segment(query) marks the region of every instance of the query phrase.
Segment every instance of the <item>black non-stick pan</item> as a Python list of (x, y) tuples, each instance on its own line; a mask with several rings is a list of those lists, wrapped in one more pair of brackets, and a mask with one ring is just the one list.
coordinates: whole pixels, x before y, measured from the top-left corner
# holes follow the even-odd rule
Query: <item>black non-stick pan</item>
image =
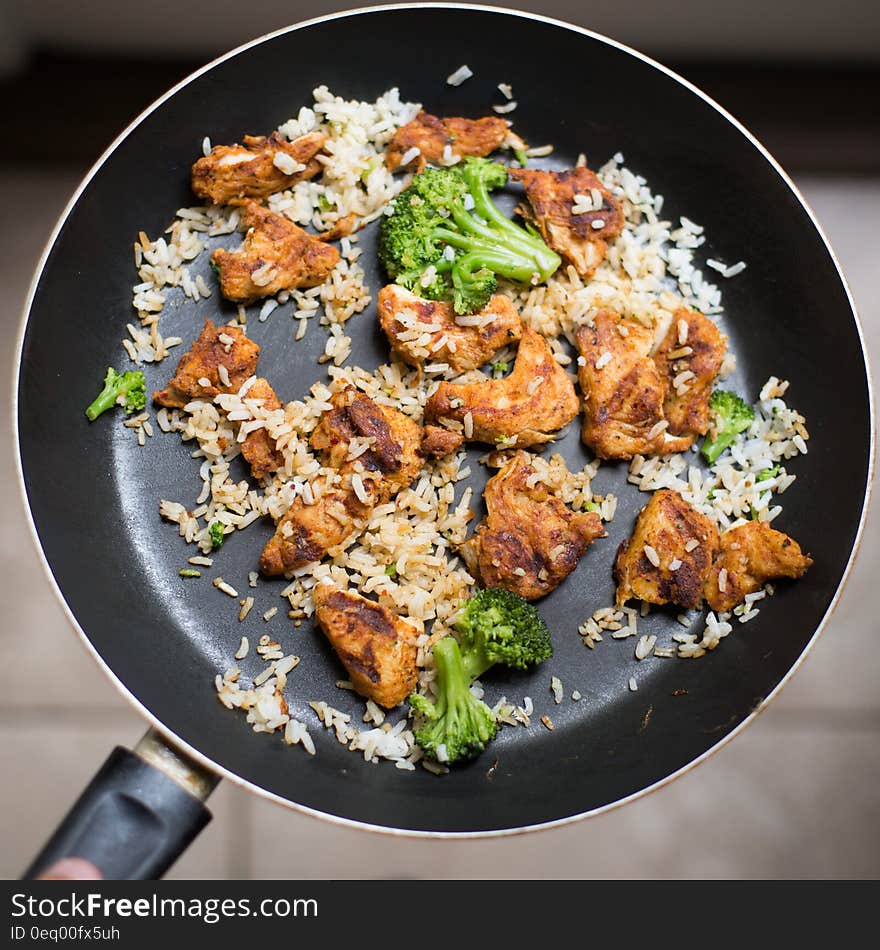
[[(365, 827), (420, 834), (471, 835), (546, 827), (607, 809), (678, 775), (746, 725), (796, 668), (834, 605), (857, 545), (865, 511), (873, 447), (870, 381), (856, 313), (839, 267), (813, 216), (783, 171), (745, 129), (699, 91), (661, 66), (605, 38), (558, 22), (497, 9), (423, 5), (363, 10), (295, 26), (242, 47), (186, 79), (134, 122), (92, 169), (59, 223), (33, 284), (22, 338), (16, 412), (22, 475), (35, 533), (52, 581), (84, 643), (154, 730), (135, 754), (118, 750), (29, 872), (64, 853), (93, 857), (110, 877), (159, 875), (208, 817), (199, 800), (223, 776), (288, 806)], [(790, 380), (788, 399), (808, 418), (809, 454), (790, 463), (797, 476), (776, 525), (795, 537), (816, 561), (804, 580), (780, 586), (758, 616), (701, 659), (633, 661), (633, 642), (607, 640), (588, 652), (576, 629), (594, 610), (613, 601), (612, 557), (648, 497), (626, 482), (626, 463), (602, 465), (595, 487), (620, 496), (618, 515), (572, 576), (539, 605), (555, 636), (555, 656), (533, 674), (492, 675), (490, 696), (534, 697), (535, 726), (503, 730), (484, 756), (443, 776), (366, 763), (323, 730), (306, 703), (321, 698), (359, 715), (358, 698), (333, 687), (343, 673), (324, 638), (307, 624), (296, 630), (280, 611), (270, 630), (303, 660), (287, 685), (292, 714), (310, 723), (317, 756), (252, 731), (242, 715), (224, 710), (211, 688), (215, 674), (227, 667), (243, 632), (264, 633), (259, 614), (277, 603), (283, 581), (260, 583), (255, 624), (239, 624), (231, 601), (210, 584), (216, 574), (243, 586), (273, 526), (259, 523), (228, 540), (200, 582), (177, 575), (191, 552), (157, 510), (163, 496), (195, 503), (198, 464), (175, 436), (158, 434), (144, 448), (110, 415), (89, 425), (83, 413), (108, 365), (120, 366), (133, 282), (132, 245), (139, 231), (158, 236), (180, 206), (190, 205), (189, 170), (207, 134), (215, 144), (270, 130), (299, 110), (321, 83), (346, 98), (373, 99), (392, 86), (438, 115), (487, 115), (502, 82), (513, 85), (515, 129), (530, 143), (556, 146), (544, 167), (567, 167), (584, 151), (595, 168), (617, 152), (665, 198), (664, 217), (687, 216), (705, 226), (709, 238), (698, 257), (749, 263), (746, 272), (724, 283), (725, 328), (739, 363), (729, 386), (754, 398), (770, 374)], [(325, 341), (317, 325), (297, 344), (291, 319), (280, 310), (265, 322), (249, 321), (251, 335), (262, 347), (260, 369), (285, 400), (301, 398), (326, 369), (315, 362)], [(234, 311), (217, 296), (197, 305), (171, 293), (162, 318), (163, 332), (192, 340), (208, 315), (228, 319)], [(354, 363), (371, 368), (389, 358), (371, 308), (349, 321)], [(363, 261), (374, 294), (381, 285), (372, 226), (362, 233)], [(572, 467), (590, 460), (573, 425), (557, 445)], [(675, 614), (658, 609), (641, 622), (640, 632), (670, 634)], [(556, 705), (548, 685), (553, 674), (585, 699)], [(149, 391), (166, 383), (177, 360), (145, 367)], [(456, 88), (445, 81), (464, 62), (475, 75)], [(242, 664), (247, 677), (263, 667), (254, 653)], [(542, 713), (553, 717), (553, 732), (536, 723)], [(195, 270), (213, 280), (204, 255)]]

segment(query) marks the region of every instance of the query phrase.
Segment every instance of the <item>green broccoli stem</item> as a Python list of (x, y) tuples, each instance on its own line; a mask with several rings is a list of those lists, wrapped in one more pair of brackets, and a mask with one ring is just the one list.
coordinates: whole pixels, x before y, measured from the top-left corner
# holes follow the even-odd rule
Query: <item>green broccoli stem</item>
[[(475, 215), (466, 211), (462, 205), (455, 204), (452, 209), (452, 219), (465, 235), (474, 235), (477, 242), (486, 244), (495, 249), (499, 247), (508, 252), (530, 262), (531, 268), (530, 274), (538, 273), (542, 281), (548, 279), (560, 265), (561, 259), (543, 243), (502, 215), (486, 193), (486, 212), (489, 218), (479, 215), (487, 223), (482, 223)], [(475, 204), (475, 212), (480, 207)]]
[(475, 647), (467, 650), (462, 656), (462, 664), (465, 675), (469, 684), (473, 683), (476, 680), (496, 663), (488, 657), (484, 651)]
[(703, 454), (709, 464), (713, 464), (728, 447), (733, 444), (738, 434), (735, 432), (723, 433), (715, 440), (703, 447)]
[(114, 406), (119, 396), (119, 391), (117, 387), (112, 384), (107, 384), (99, 395), (86, 409), (86, 415), (90, 421), (94, 421), (100, 415)]
[(535, 273), (540, 273), (540, 265), (538, 260), (524, 248), (509, 245), (507, 249), (498, 247), (498, 236), (489, 233), (488, 238), (472, 237), (442, 228), (436, 228), (432, 233), (435, 238), (444, 241), (454, 247), (465, 252), (463, 256), (450, 263), (448, 268), (441, 267), (443, 263), (435, 265), (438, 273), (448, 269), (461, 268), (472, 272), (486, 266), (496, 273), (511, 280), (528, 283)]
[(469, 687), (471, 681), (468, 676), (458, 643), (454, 637), (448, 635), (434, 644), (433, 653), (440, 688), (438, 702), (438, 709), (441, 714), (452, 707), (466, 704), (471, 698)]
[[(526, 253), (530, 253), (536, 261), (541, 280), (546, 280), (561, 266), (561, 258), (545, 244), (543, 240), (524, 230), (502, 214), (491, 197), (484, 175), (477, 169), (466, 167), (462, 170), (464, 178), (475, 204), (474, 212), (491, 225), (489, 232), (497, 239), (495, 232), (499, 231), (504, 235), (505, 239), (523, 248)], [(456, 217), (456, 223), (461, 225)]]

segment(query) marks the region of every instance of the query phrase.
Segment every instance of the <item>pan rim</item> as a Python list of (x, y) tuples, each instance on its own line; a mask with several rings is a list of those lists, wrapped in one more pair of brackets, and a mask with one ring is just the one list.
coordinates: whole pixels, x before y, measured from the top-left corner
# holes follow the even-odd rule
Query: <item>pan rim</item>
[[(342, 11), (298, 22), (252, 39), (208, 62), (173, 86), (135, 117), (114, 139), (83, 177), (57, 220), (34, 271), (19, 321), (10, 404), (16, 473), (26, 521), (40, 564), (64, 613), (88, 653), (126, 701), (167, 741), (181, 750), (211, 772), (267, 800), (305, 815), (344, 827), (406, 838), (467, 839), (493, 838), (559, 828), (581, 820), (602, 815), (656, 791), (679, 778), (719, 751), (756, 719), (778, 695), (804, 661), (827, 626), (848, 581), (863, 538), (872, 493), (876, 451), (876, 417), (872, 371), (863, 328), (851, 289), (840, 263), (813, 210), (785, 170), (753, 134), (710, 96), (663, 64), (610, 37), (556, 18), (493, 5), (447, 2), (378, 4)], [(43, 549), (29, 503), (21, 453), (18, 406), (22, 353), (30, 314), (38, 286), (57, 238), (78, 200), (112, 154), (136, 127), (179, 91), (224, 62), (277, 37), (323, 23), (374, 13), (424, 9), (485, 12), (525, 19), (565, 29), (613, 47), (660, 71), (710, 106), (752, 144), (795, 196), (823, 243), (845, 292), (856, 329), (865, 368), (870, 432), (868, 462), (861, 515), (851, 551), (840, 580), (827, 609), (797, 659), (767, 697), (730, 732), (697, 757), (661, 779), (629, 795), (593, 809), (544, 822), (503, 829), (456, 832), (418, 830), (380, 825), (344, 817), (298, 803), (268, 790), (219, 764), (179, 737), (131, 692), (98, 652), (67, 603)]]

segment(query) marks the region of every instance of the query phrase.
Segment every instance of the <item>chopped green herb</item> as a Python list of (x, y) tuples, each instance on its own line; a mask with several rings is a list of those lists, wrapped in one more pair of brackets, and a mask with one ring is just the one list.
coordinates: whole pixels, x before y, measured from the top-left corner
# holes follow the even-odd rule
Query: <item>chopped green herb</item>
[(515, 157), (520, 166), (524, 168), (527, 166), (528, 161), (528, 157), (525, 150), (517, 148), (514, 148), (513, 151)]
[(322, 194), (318, 196), (317, 202), (320, 209), (325, 212), (329, 211), (335, 208), (335, 203), (329, 200), (325, 195)]
[(592, 500), (585, 503), (583, 510), (589, 512), (599, 512), (600, 508), (599, 504), (595, 501)]
[(397, 567), (395, 563), (391, 563), (385, 567), (385, 574), (393, 579), (397, 577)]
[(179, 572), (179, 576), (187, 578), (197, 578), (201, 577), (201, 572), (197, 570), (193, 569), (181, 569)]
[(777, 465), (763, 470), (759, 474), (757, 480), (762, 481), (769, 480), (778, 476), (781, 470), (781, 467)]
[(378, 156), (366, 164), (361, 173), (360, 178), (361, 183), (365, 183), (370, 174), (382, 163), (382, 158)]
[(221, 268), (218, 262), (211, 260), (210, 263), (211, 268), (213, 269), (218, 276), (221, 274)]
[(508, 361), (496, 361), (492, 366), (493, 374), (495, 378), (500, 378), (509, 371), (510, 365)]

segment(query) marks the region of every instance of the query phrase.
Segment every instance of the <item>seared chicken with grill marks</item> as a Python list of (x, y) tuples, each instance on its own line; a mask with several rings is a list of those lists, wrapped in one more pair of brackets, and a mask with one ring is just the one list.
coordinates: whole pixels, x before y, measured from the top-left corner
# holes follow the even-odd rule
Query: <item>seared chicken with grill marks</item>
[(466, 440), (493, 443), (501, 447), (523, 447), (551, 442), (556, 433), (578, 414), (579, 404), (572, 382), (554, 357), (549, 345), (542, 335), (529, 328), (524, 328), (512, 372), (506, 378), (472, 383), (440, 382), (437, 391), (428, 399), (425, 409), (425, 420), (434, 421), (446, 419), (462, 423)]
[(399, 128), (394, 134), (386, 151), (386, 166), (392, 171), (402, 166), (404, 157), (413, 149), (419, 149), (406, 163), (407, 167), (414, 166), (416, 171), (421, 171), (428, 162), (435, 164), (447, 157), (487, 156), (507, 141), (510, 135), (508, 121), (498, 117), (486, 117), (474, 120), (460, 117), (442, 118), (420, 111), (414, 120)]
[(331, 397), (332, 409), (326, 411), (311, 437), (312, 448), (321, 453), (323, 465), (336, 473), (323, 473), (310, 483), (312, 500), (298, 494), (290, 508), (279, 521), (274, 535), (265, 546), (260, 559), (260, 570), (269, 577), (287, 573), (321, 558), (362, 528), (374, 506), (389, 499), (413, 480), (421, 469), (421, 429), (415, 422), (393, 408), (381, 407), (351, 386)]
[[(241, 453), (250, 466), (253, 478), (260, 479), (284, 467), (284, 459), (265, 427), (250, 431), (241, 443)], [(258, 377), (246, 392), (244, 399), (246, 403), (259, 400), (263, 409), (270, 412), (282, 409), (282, 404), (269, 383), (263, 377)]]
[(287, 189), (297, 182), (311, 178), (320, 172), (322, 165), (314, 158), (326, 142), (326, 135), (318, 132), (309, 133), (289, 142), (276, 131), (268, 136), (244, 136), (242, 145), (215, 146), (208, 155), (197, 160), (192, 168), (192, 189), (197, 196), (217, 204), (240, 205), (252, 200), (262, 201), (272, 194)]
[(173, 376), (165, 388), (154, 393), (154, 401), (162, 406), (170, 408), (182, 408), (188, 403), (197, 399), (211, 400), (220, 393), (236, 392), (255, 371), (260, 349), (256, 343), (248, 339), (240, 327), (227, 325), (217, 326), (208, 319), (201, 333), (180, 360)]
[(715, 524), (685, 501), (679, 493), (669, 490), (659, 490), (654, 493), (650, 501), (638, 516), (631, 538), (621, 544), (616, 557), (614, 572), (617, 583), (617, 605), (624, 605), (631, 597), (659, 605), (671, 603), (690, 609), (697, 607), (703, 598), (703, 589), (719, 546), (719, 536)]
[(211, 254), (211, 262), (219, 269), (221, 292), (229, 301), (247, 303), (266, 296), (271, 296), (282, 290), (316, 286), (324, 281), (339, 261), (339, 253), (336, 248), (313, 237), (286, 218), (250, 201), (245, 208), (241, 219), (247, 230), (242, 246), (234, 252), (219, 247)]
[[(559, 172), (513, 168), (509, 169), (510, 179), (523, 183), (527, 200), (516, 209), (529, 222), (537, 227), (546, 243), (564, 257), (575, 269), (580, 276), (590, 277), (607, 254), (607, 242), (621, 233), (625, 222), (622, 207), (592, 171), (584, 166)], [(574, 208), (593, 208), (575, 213)]]
[(471, 538), (458, 548), (471, 572), (486, 587), (502, 587), (530, 600), (545, 596), (557, 587), (576, 567), (579, 560), (593, 541), (606, 535), (600, 516), (595, 512), (579, 513), (572, 511), (541, 482), (528, 453), (519, 451), (487, 483), (484, 494), (488, 515)]
[(672, 453), (684, 451), (691, 445), (692, 438), (671, 438), (667, 435), (663, 408), (666, 384), (650, 354), (654, 331), (637, 321), (603, 309), (596, 314), (593, 325), (580, 327), (575, 335), (581, 356), (578, 377), (584, 400), (582, 440), (601, 459), (630, 459), (637, 454)]
[(259, 569), (265, 576), (279, 576), (320, 560), (328, 553), (344, 543), (348, 538), (362, 530), (377, 500), (373, 482), (364, 482), (366, 502), (362, 502), (351, 487), (351, 476), (336, 479), (331, 475), (319, 475), (309, 483), (314, 500), (308, 504), (302, 495), (297, 495), (287, 512), (278, 522), (275, 533), (266, 544), (259, 559)]
[(463, 372), (485, 365), (498, 349), (521, 338), (523, 328), (515, 307), (510, 299), (503, 295), (494, 295), (482, 310), (466, 318), (469, 322), (478, 319), (487, 321), (478, 325), (463, 326), (458, 323), (451, 303), (426, 300), (395, 284), (382, 287), (378, 299), (378, 317), (393, 351), (407, 364), (418, 367), (424, 363), (447, 363), (454, 372)]
[(330, 642), (349, 675), (353, 686), (358, 693), (389, 709), (404, 701), (416, 688), (418, 676), (416, 639), (419, 633), (413, 627), (383, 606), (352, 591), (343, 591), (326, 583), (314, 587), (315, 616), (319, 626)]
[(813, 562), (811, 557), (804, 555), (798, 543), (787, 535), (772, 528), (765, 522), (752, 521), (731, 529), (721, 535), (720, 552), (713, 565), (704, 587), (705, 597), (711, 609), (718, 611), (727, 611), (743, 601), (746, 595), (760, 590), (766, 582), (783, 578), (797, 579), (803, 575)]
[(726, 338), (712, 321), (701, 313), (680, 307), (675, 313), (669, 328), (654, 355), (654, 359), (661, 377), (666, 380), (666, 392), (663, 405), (664, 414), (669, 423), (668, 431), (671, 435), (694, 438), (707, 432), (710, 420), (709, 399), (726, 351)]
[[(312, 448), (321, 453), (323, 464), (341, 472), (360, 471), (378, 483), (377, 491), (383, 502), (411, 483), (420, 470), (422, 461), (419, 456), (422, 434), (420, 427), (411, 419), (394, 408), (379, 405), (350, 385), (331, 397), (332, 410), (326, 411), (311, 436)], [(355, 439), (361, 440), (357, 447), (352, 444)]]
[(441, 457), (457, 451), (462, 445), (464, 440), (461, 434), (437, 426), (427, 425), (423, 430), (421, 445), (419, 451), (425, 457)]

